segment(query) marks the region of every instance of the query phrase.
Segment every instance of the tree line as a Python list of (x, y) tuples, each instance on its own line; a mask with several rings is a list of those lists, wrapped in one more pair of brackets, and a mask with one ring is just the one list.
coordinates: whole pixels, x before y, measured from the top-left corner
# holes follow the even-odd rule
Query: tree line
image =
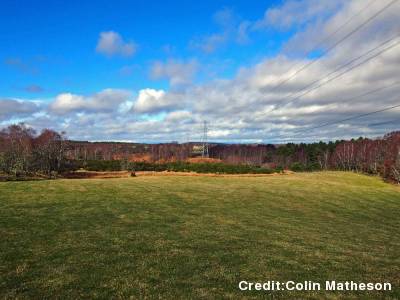
[[(273, 169), (290, 169), (296, 171), (337, 170), (353, 171), (379, 175), (387, 179), (400, 182), (400, 132), (393, 132), (382, 137), (371, 139), (361, 137), (357, 139), (325, 142), (274, 145), (270, 144), (209, 144), (209, 157), (227, 164), (249, 165)], [(196, 149), (201, 144), (192, 142), (183, 144), (173, 143), (151, 144), (105, 143), (75, 142), (68, 151), (68, 157), (75, 159), (100, 160), (143, 161), (156, 164), (185, 161), (189, 158), (200, 155)]]
[(354, 139), (347, 141), (343, 140), (334, 142), (324, 143), (323, 142), (308, 144), (287, 144), (277, 148), (276, 153), (272, 154), (271, 161), (285, 167), (298, 171), (329, 170), (338, 170), (353, 171), (379, 175), (386, 179), (393, 180), (400, 183), (400, 132), (393, 132), (380, 138), (373, 139), (363, 138)]
[[(91, 166), (98, 160), (98, 168), (105, 166), (112, 166), (116, 168), (126, 169), (131, 165), (127, 162), (143, 162), (155, 164), (163, 164), (173, 162), (185, 162), (189, 158), (200, 155), (197, 150), (201, 144), (192, 142), (182, 144), (174, 143), (150, 144), (107, 142), (83, 142), (66, 140), (65, 134), (48, 129), (43, 130), (39, 133), (24, 124), (10, 126), (0, 131), (0, 171), (17, 177), (32, 174), (40, 174), (49, 176), (84, 165), (82, 162), (91, 162)], [(265, 144), (209, 144), (209, 156), (223, 163), (234, 165), (246, 165), (271, 169), (290, 169), (296, 171), (337, 170), (353, 171), (379, 175), (389, 180), (400, 182), (400, 132), (393, 132), (382, 137), (373, 139), (363, 138), (330, 142), (304, 143), (297, 144), (291, 143), (279, 145)], [(104, 161), (111, 161), (107, 165)]]

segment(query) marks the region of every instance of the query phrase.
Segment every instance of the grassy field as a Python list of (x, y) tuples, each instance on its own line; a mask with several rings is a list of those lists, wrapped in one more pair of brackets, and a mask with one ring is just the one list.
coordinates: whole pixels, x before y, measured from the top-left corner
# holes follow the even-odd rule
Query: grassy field
[(65, 180), (0, 183), (0, 298), (168, 298), (182, 299), (197, 298), (265, 298), (270, 295), (264, 291), (244, 292), (238, 289), (239, 281), (293, 280), (298, 281), (310, 280), (320, 282), (327, 280), (373, 282), (391, 282), (394, 289), (390, 292), (273, 292), (279, 298), (381, 298), (400, 299), (400, 187), (383, 183), (380, 179), (350, 173), (326, 172), (250, 178), (159, 176), (100, 180)]

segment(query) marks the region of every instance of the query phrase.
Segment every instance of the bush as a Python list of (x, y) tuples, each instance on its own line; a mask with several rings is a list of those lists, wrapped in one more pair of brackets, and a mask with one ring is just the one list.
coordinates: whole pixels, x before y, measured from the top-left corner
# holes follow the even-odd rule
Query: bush
[(122, 170), (121, 165), (121, 161), (117, 160), (88, 160), (83, 163), (82, 167), (89, 171), (120, 171)]
[(321, 169), (320, 165), (316, 162), (311, 162), (307, 164), (303, 164), (299, 162), (295, 162), (290, 166), (290, 170), (297, 172), (309, 172), (321, 170)]
[(246, 165), (235, 165), (220, 163), (198, 163), (176, 162), (160, 164), (147, 163), (143, 162), (136, 162), (130, 164), (129, 169), (136, 171), (164, 171), (185, 172), (208, 173), (233, 174), (268, 174), (273, 173), (273, 170), (265, 168)]
[(91, 171), (116, 171), (127, 170), (132, 172), (141, 171), (150, 171), (159, 172), (163, 171), (184, 172), (208, 173), (225, 174), (269, 174), (275, 172), (281, 172), (283, 169), (271, 169), (259, 166), (241, 165), (237, 165), (221, 163), (195, 163), (181, 162), (159, 163), (137, 162), (129, 162), (117, 160), (90, 160), (86, 161), (69, 161), (65, 166), (64, 170), (77, 170), (81, 168)]
[(306, 171), (306, 166), (304, 164), (297, 162), (293, 163), (290, 167), (290, 170), (297, 172), (302, 172)]

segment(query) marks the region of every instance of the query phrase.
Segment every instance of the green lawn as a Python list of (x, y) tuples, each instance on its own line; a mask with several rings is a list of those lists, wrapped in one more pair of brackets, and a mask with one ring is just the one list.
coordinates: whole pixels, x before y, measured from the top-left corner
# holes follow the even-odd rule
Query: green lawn
[(238, 289), (239, 280), (258, 282), (270, 280), (318, 281), (322, 283), (326, 280), (373, 282), (392, 282), (392, 292), (273, 292), (280, 298), (379, 298), (400, 299), (400, 188), (383, 182), (378, 178), (342, 172), (296, 174), (284, 176), (231, 178), (225, 177), (141, 177), (121, 179), (87, 180), (65, 180), (0, 183), (0, 298), (165, 298), (170, 299), (209, 298), (265, 298), (269, 295), (266, 291), (243, 292)]

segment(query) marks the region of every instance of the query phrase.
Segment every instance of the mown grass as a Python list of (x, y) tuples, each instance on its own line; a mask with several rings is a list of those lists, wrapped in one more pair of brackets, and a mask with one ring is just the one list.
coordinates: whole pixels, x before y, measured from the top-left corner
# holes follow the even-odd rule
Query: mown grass
[(328, 172), (262, 177), (247, 177), (239, 178), (159, 176), (101, 180), (65, 180), (0, 183), (0, 298), (159, 298), (174, 299), (266, 298), (272, 296), (266, 292), (243, 292), (238, 289), (238, 281), (294, 280), (299, 281), (310, 280), (320, 282), (327, 280), (373, 282), (391, 282), (394, 289), (390, 292), (273, 292), (279, 298), (347, 298), (400, 298), (400, 189), (377, 178), (349, 173)]

